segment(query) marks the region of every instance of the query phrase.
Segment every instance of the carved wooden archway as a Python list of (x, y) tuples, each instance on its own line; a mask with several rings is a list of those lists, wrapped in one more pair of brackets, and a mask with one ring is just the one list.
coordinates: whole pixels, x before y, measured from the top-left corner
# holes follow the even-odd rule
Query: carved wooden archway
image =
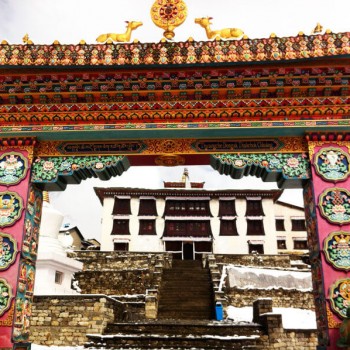
[[(0, 349), (27, 346), (33, 281), (41, 207), (41, 189), (64, 190), (66, 183), (77, 183), (88, 177), (108, 178), (119, 175), (131, 165), (179, 165), (210, 164), (219, 171), (236, 178), (251, 174), (268, 181), (276, 181), (281, 188), (304, 186), (320, 345), (333, 350), (347, 299), (339, 290), (349, 285), (346, 266), (328, 253), (328, 248), (340, 231), (348, 234), (350, 223), (348, 218), (349, 186), (349, 119), (350, 94), (349, 33), (330, 33), (322, 35), (231, 41), (101, 45), (0, 45), (0, 222), (1, 236), (10, 248), (11, 257), (1, 268), (0, 288), (5, 290), (6, 297), (0, 309)], [(341, 300), (335, 300), (334, 295), (341, 295)]]

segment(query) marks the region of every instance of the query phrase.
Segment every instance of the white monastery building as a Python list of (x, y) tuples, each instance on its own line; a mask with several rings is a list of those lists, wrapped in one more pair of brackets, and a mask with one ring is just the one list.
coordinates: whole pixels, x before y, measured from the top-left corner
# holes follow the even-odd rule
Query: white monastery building
[(261, 254), (274, 254), (307, 251), (304, 209), (277, 201), (283, 191), (279, 190), (204, 190), (204, 182), (189, 182), (186, 168), (182, 180), (178, 182), (164, 182), (164, 188), (158, 190), (131, 188), (95, 188), (95, 192), (103, 206), (101, 245), (101, 251), (162, 252), (172, 252), (174, 257), (180, 259), (200, 259), (203, 253), (226, 254), (247, 254), (255, 251)]

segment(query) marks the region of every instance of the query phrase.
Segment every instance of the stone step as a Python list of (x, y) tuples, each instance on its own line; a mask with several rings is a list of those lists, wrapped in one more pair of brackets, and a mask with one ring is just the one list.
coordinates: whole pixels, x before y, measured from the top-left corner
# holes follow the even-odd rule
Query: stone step
[(177, 348), (182, 350), (189, 349), (220, 349), (241, 350), (248, 346), (255, 346), (260, 336), (228, 336), (206, 335), (201, 336), (187, 335), (189, 336), (175, 335), (171, 336), (155, 334), (135, 334), (118, 333), (120, 334), (98, 335), (88, 335), (89, 342), (84, 347), (97, 349), (100, 348), (120, 350), (121, 349), (130, 349), (134, 348), (145, 349), (172, 349)]
[(105, 334), (127, 333), (134, 334), (151, 334), (174, 335), (204, 335), (202, 334), (211, 335), (240, 336), (255, 335), (259, 335), (264, 331), (260, 325), (253, 324), (244, 324), (244, 325), (211, 321), (213, 322), (206, 322), (195, 320), (190, 322), (169, 320), (159, 321), (152, 322), (122, 323), (113, 323), (108, 325), (105, 331)]

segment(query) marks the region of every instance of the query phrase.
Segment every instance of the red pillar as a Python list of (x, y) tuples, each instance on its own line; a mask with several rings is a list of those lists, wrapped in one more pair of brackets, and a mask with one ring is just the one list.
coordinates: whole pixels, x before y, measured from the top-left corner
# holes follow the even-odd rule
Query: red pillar
[(320, 349), (334, 350), (339, 349), (336, 344), (340, 337), (339, 332), (340, 324), (345, 317), (346, 308), (350, 301), (350, 278), (349, 274), (350, 268), (350, 143), (344, 135), (333, 135), (316, 135), (308, 137), (309, 154), (312, 167), (312, 181), (305, 187), (304, 196), (310, 253), (313, 277), (313, 287), (315, 296), (316, 312)]
[(30, 349), (29, 336), (29, 329), (34, 288), (35, 268), (40, 221), (41, 217), (42, 197), (41, 191), (30, 185), (30, 171), (35, 143), (34, 139), (2, 139), (0, 143), (0, 349)]

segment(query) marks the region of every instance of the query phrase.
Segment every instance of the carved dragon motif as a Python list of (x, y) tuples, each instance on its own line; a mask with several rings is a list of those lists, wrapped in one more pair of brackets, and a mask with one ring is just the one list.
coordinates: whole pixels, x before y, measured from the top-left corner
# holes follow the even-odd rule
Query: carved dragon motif
[(245, 34), (244, 33), (241, 29), (235, 28), (226, 28), (219, 30), (211, 30), (210, 25), (213, 24), (209, 21), (214, 18), (211, 17), (203, 17), (199, 18), (195, 18), (195, 23), (198, 24), (205, 29), (208, 39), (236, 39), (241, 37)]
[(106, 43), (117, 42), (129, 42), (131, 37), (131, 32), (144, 24), (142, 22), (132, 21), (131, 22), (127, 21), (126, 21), (127, 25), (126, 28), (127, 28), (125, 33), (118, 34), (114, 33), (112, 33), (102, 34), (97, 37), (96, 41), (101, 43), (108, 42)]

